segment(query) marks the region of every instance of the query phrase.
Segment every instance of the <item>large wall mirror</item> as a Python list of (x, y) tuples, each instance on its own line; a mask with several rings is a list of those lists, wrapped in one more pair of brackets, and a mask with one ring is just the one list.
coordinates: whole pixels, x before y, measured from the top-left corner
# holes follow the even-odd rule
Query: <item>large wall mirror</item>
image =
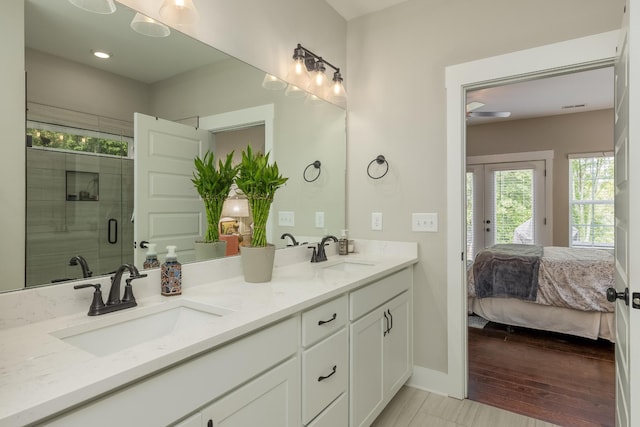
[[(130, 25), (137, 13), (118, 3), (115, 14), (103, 15), (87, 12), (74, 6), (67, 0), (25, 0), (25, 66), (27, 73), (27, 214), (26, 287), (78, 279), (91, 272), (93, 276), (109, 274), (121, 264), (140, 259), (141, 247), (134, 245), (135, 209), (134, 185), (138, 168), (134, 149), (134, 112), (209, 132), (209, 147), (219, 156), (234, 149), (236, 154), (249, 144), (270, 151), (289, 182), (276, 195), (271, 216), (270, 241), (281, 249), (292, 243), (291, 237), (281, 237), (288, 233), (300, 243), (312, 241), (328, 234), (337, 235), (345, 225), (346, 134), (344, 109), (313, 97), (288, 97), (283, 90), (269, 90), (261, 86), (266, 73), (172, 29), (168, 37), (150, 37), (135, 32)], [(161, 259), (165, 243), (186, 231), (166, 220), (163, 228), (154, 230), (159, 241), (158, 253)], [(183, 199), (198, 197), (186, 178)], [(178, 247), (183, 262), (192, 261), (189, 247)], [(97, 59), (91, 52), (103, 49), (112, 55), (110, 59)], [(316, 167), (307, 168), (318, 160), (321, 166), (316, 179)], [(77, 255), (87, 261), (87, 267), (78, 262)], [(170, 203), (183, 203), (179, 196)], [(242, 216), (228, 219), (243, 222)]]

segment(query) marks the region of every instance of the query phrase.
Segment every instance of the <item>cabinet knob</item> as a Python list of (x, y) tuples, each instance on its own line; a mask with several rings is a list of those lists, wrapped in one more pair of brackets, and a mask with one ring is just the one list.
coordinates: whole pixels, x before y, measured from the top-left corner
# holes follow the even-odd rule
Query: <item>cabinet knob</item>
[(213, 420), (211, 419), (209, 419), (207, 423), (207, 427), (214, 427)]

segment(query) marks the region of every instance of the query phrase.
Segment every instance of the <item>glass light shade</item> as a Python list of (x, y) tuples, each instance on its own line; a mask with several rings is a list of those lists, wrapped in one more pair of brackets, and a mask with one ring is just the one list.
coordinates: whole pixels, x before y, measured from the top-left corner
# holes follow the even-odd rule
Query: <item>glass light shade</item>
[(113, 0), (69, 0), (70, 3), (79, 8), (89, 12), (101, 14), (113, 14), (116, 10), (116, 6)]
[(306, 99), (305, 98), (305, 103), (309, 105), (320, 105), (325, 102), (324, 101), (323, 99), (311, 93), (308, 93)]
[(289, 83), (295, 86), (295, 87), (303, 89), (307, 87), (310, 81), (310, 75), (305, 66), (303, 58), (298, 58), (294, 60), (288, 73), (286, 79)]
[(327, 97), (329, 101), (334, 103), (341, 104), (345, 103), (347, 98), (346, 91), (343, 85), (341, 80), (334, 80), (330, 86), (330, 89)]
[(222, 216), (231, 217), (249, 217), (249, 211), (248, 200), (243, 198), (237, 198), (233, 199), (231, 198), (224, 201), (222, 212)]
[(131, 28), (135, 31), (143, 35), (153, 37), (166, 37), (170, 35), (170, 29), (165, 25), (155, 20), (140, 13), (136, 13), (135, 17), (133, 19), (130, 24)]
[(284, 81), (268, 73), (266, 73), (262, 83), (262, 87), (269, 90), (280, 90), (284, 89), (288, 85)]
[(285, 92), (285, 95), (292, 98), (301, 98), (305, 97), (307, 93), (303, 90), (296, 86), (292, 84), (289, 84)]
[(160, 16), (168, 23), (179, 27), (182, 26), (186, 26), (194, 24), (198, 18), (198, 13), (192, 0), (164, 0), (159, 11)]

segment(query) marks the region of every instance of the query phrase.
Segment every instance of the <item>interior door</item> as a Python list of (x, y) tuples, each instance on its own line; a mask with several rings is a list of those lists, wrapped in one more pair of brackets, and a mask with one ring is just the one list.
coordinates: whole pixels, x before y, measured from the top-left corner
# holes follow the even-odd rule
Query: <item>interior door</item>
[(206, 217), (203, 204), (191, 181), (193, 174), (195, 157), (203, 155), (210, 146), (209, 132), (173, 122), (135, 113), (134, 118), (134, 154), (135, 158), (134, 173), (134, 216), (135, 265), (141, 267), (144, 261), (146, 250), (140, 246), (143, 241), (155, 243), (159, 259), (163, 260), (167, 245), (177, 245), (178, 259), (182, 262), (195, 260), (194, 242), (202, 237), (206, 229)]
[[(630, 191), (632, 181), (636, 187), (640, 176), (638, 168), (629, 167), (640, 163), (640, 155), (633, 145), (637, 133), (637, 119), (634, 124), (629, 121), (630, 111), (638, 97), (637, 88), (632, 97), (629, 84), (630, 72), (632, 68), (629, 39), (633, 33), (630, 26), (630, 14), (634, 12), (630, 8), (632, 0), (627, 0), (615, 65), (615, 114), (614, 118), (615, 162), (615, 223), (616, 237), (615, 250), (616, 290), (617, 295), (616, 312), (616, 426), (627, 427), (640, 423), (640, 412), (638, 408), (640, 384), (640, 373), (629, 365), (633, 359), (640, 364), (640, 340), (632, 335), (632, 330), (639, 331), (640, 324), (640, 286), (632, 280), (631, 274), (638, 279), (631, 263), (640, 253), (640, 233), (636, 227), (640, 206), (640, 197)], [(634, 16), (639, 16), (637, 11)]]

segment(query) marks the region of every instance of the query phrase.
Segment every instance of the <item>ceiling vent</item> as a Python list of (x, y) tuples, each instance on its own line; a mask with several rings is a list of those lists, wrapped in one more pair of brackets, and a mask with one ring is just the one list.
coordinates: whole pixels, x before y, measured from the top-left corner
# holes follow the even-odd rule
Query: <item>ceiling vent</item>
[(568, 105), (560, 107), (563, 109), (571, 109), (582, 108), (586, 107), (586, 104), (575, 104), (573, 105)]

